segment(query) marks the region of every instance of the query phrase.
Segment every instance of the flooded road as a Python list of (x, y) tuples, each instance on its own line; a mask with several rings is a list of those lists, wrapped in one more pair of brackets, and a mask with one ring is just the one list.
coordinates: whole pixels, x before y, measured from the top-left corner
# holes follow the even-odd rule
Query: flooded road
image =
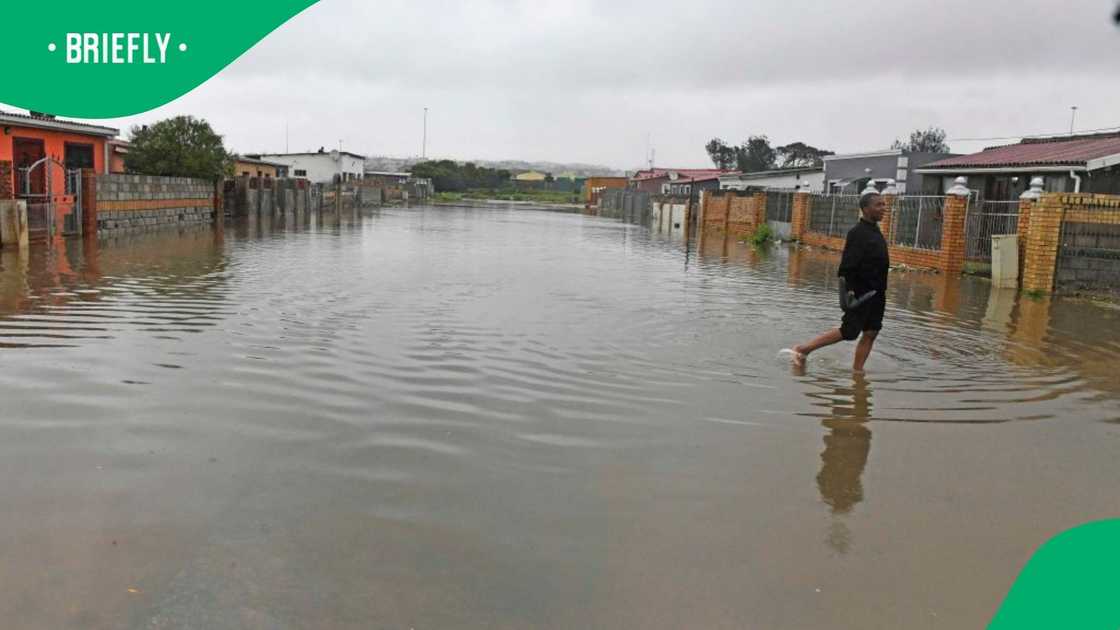
[(0, 616), (8, 628), (957, 628), (985, 625), (1033, 550), (1060, 530), (1120, 513), (1116, 481), (1120, 444), (1120, 310), (1081, 302), (1021, 300), (980, 280), (914, 273), (892, 273), (887, 320), (864, 377), (850, 373), (851, 344), (821, 350), (799, 376), (777, 352), (836, 324), (833, 253), (708, 243), (699, 254), (638, 227), (593, 217), (521, 210), (395, 209), (316, 224), (258, 224), (124, 237), (22, 258), (6, 251), (0, 258), (0, 555)]

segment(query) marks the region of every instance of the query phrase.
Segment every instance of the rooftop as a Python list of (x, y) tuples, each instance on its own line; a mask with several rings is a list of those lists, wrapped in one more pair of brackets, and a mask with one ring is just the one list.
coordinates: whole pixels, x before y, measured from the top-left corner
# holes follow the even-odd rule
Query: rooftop
[(276, 166), (283, 167), (288, 165), (281, 163), (265, 160), (258, 157), (244, 155), (235, 157), (236, 161), (249, 164), (257, 164), (267, 166)]
[(1120, 154), (1120, 133), (1111, 133), (1042, 138), (1027, 138), (1016, 144), (987, 148), (977, 153), (945, 159), (926, 165), (924, 169), (950, 170), (964, 168), (983, 168), (1049, 166), (1091, 167), (1088, 162)]
[(733, 177), (741, 180), (762, 178), (786, 175), (794, 175), (819, 172), (823, 172), (823, 166), (815, 167), (801, 167), (769, 170), (744, 173), (729, 173), (722, 175), (725, 177)]
[(52, 115), (44, 114), (19, 114), (10, 112), (0, 111), (0, 126), (15, 126), (68, 132), (112, 138), (119, 134), (119, 129), (57, 118)]
[[(309, 152), (275, 153), (267, 154), (260, 154), (261, 158), (268, 157), (276, 158), (279, 157), (291, 157), (304, 156), (321, 155), (330, 156), (334, 151), (311, 151)], [(341, 154), (364, 160), (366, 156), (346, 151), (342, 151)]]
[(635, 181), (642, 181), (652, 179), (656, 179), (669, 176), (672, 180), (674, 174), (680, 180), (701, 181), (735, 173), (735, 171), (715, 169), (686, 169), (656, 168), (638, 171), (631, 179)]
[(371, 176), (397, 177), (410, 178), (412, 173), (404, 172), (375, 171), (374, 171), (366, 170), (364, 175)]

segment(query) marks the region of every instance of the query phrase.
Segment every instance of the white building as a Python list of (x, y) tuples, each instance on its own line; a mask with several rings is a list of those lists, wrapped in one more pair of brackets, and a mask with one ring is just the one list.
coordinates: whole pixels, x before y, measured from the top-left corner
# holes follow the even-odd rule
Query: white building
[(810, 191), (815, 193), (824, 191), (824, 170), (822, 166), (814, 168), (795, 168), (726, 175), (720, 177), (720, 189), (727, 190), (745, 190), (749, 188), (763, 188), (792, 190), (802, 186), (808, 186)]
[(341, 174), (343, 181), (362, 179), (365, 171), (365, 157), (354, 153), (333, 151), (328, 152), (322, 150), (312, 153), (262, 154), (256, 157), (265, 160), (288, 165), (288, 176), (306, 178), (314, 183), (331, 183)]

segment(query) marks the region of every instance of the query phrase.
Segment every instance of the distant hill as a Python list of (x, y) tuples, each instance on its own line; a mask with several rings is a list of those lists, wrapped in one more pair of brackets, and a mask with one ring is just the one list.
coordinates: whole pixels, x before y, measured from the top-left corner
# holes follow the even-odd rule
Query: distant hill
[[(472, 162), (479, 166), (483, 166), (496, 169), (504, 169), (514, 172), (535, 171), (552, 174), (556, 177), (566, 176), (577, 177), (606, 176), (623, 175), (621, 171), (606, 166), (572, 163), (539, 162), (515, 160), (454, 160), (461, 163)], [(408, 158), (400, 158), (377, 156), (366, 158), (366, 170), (401, 172), (406, 171), (422, 159), (416, 157)]]

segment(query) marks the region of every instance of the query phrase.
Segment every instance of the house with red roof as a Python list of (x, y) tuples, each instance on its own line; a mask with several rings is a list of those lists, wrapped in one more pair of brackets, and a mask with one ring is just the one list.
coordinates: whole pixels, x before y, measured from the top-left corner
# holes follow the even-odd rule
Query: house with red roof
[(981, 198), (992, 201), (1015, 200), (1028, 189), (1032, 178), (1043, 177), (1047, 192), (1075, 192), (1120, 194), (1120, 132), (1040, 138), (1026, 138), (1016, 144), (992, 147), (970, 155), (956, 156), (930, 163), (916, 171), (925, 177), (928, 187), (932, 178), (935, 188), (943, 191), (948, 190), (955, 178), (961, 176), (968, 177), (968, 187), (978, 192)]
[(704, 189), (719, 189), (719, 176), (730, 174), (736, 171), (713, 169), (678, 169), (656, 168), (638, 171), (630, 179), (630, 188), (636, 190), (653, 194), (669, 195), (681, 197), (687, 197)]

